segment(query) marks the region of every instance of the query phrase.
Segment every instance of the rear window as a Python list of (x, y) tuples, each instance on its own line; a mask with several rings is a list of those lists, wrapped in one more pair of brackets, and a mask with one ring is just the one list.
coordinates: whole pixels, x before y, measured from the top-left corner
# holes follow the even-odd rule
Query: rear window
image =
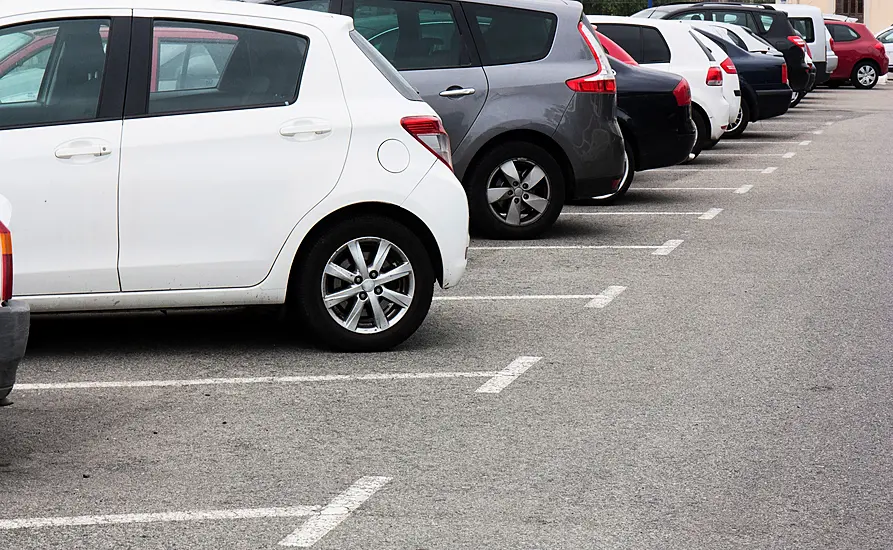
[(671, 59), (669, 48), (661, 33), (656, 29), (649, 27), (641, 27), (642, 35), (643, 63), (669, 63)]
[(480, 39), (482, 46), (480, 53), (484, 65), (500, 65), (535, 61), (545, 58), (551, 49), (558, 21), (554, 14), (529, 10), (470, 3), (465, 3), (464, 7), (470, 23)]
[(789, 20), (795, 30), (801, 34), (807, 42), (814, 43), (815, 41), (815, 29), (813, 21), (811, 18), (803, 18), (798, 17), (794, 18), (789, 18)]
[(596, 24), (596, 30), (609, 38), (624, 50), (639, 63), (643, 62), (641, 33), (638, 26), (631, 25), (605, 24)]
[(397, 91), (401, 93), (406, 99), (414, 101), (423, 101), (419, 94), (400, 74), (375, 47), (373, 47), (358, 31), (354, 30), (350, 32), (350, 36), (353, 41)]
[(285, 4), (280, 4), (285, 6), (321, 12), (331, 12), (331, 7), (330, 0), (296, 0), (298, 1), (289, 2)]

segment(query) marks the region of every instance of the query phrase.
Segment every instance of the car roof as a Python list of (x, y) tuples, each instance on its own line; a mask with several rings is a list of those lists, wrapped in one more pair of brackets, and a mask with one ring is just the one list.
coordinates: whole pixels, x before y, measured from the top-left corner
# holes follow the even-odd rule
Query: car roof
[(280, 20), (303, 22), (317, 27), (335, 29), (344, 27), (347, 23), (352, 29), (352, 19), (339, 15), (308, 10), (282, 10), (273, 6), (228, 0), (169, 0), (42, 0), (38, 2), (22, 2), (18, 0), (0, 0), (0, 17), (9, 15), (28, 14), (36, 15), (47, 12), (86, 9), (102, 10), (127, 9), (137, 10), (144, 9), (180, 11), (186, 13), (194, 12), (216, 14), (229, 14)]
[(777, 10), (796, 15), (807, 15), (821, 19), (823, 18), (821, 9), (815, 6), (800, 4), (778, 4), (774, 6)]
[(688, 21), (658, 19), (627, 17), (619, 16), (587, 15), (587, 18), (596, 28), (599, 23), (606, 24), (623, 24), (639, 26), (648, 26), (665, 30), (675, 31), (676, 30), (687, 31), (686, 25)]
[(677, 3), (665, 4), (661, 6), (656, 6), (653, 8), (655, 11), (672, 12), (695, 7), (703, 7), (713, 9), (727, 9), (731, 6), (737, 8), (755, 11), (777, 11), (773, 5), (765, 4), (747, 4), (732, 2), (696, 2), (694, 3)]

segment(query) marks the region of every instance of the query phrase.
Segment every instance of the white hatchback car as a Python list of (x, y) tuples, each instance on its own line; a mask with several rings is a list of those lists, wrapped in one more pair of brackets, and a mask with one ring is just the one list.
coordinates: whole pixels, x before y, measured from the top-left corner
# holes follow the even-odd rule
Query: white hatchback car
[(732, 115), (731, 106), (724, 93), (724, 70), (715, 59), (711, 60), (712, 52), (695, 37), (693, 29), (678, 21), (594, 15), (587, 15), (588, 19), (599, 31), (627, 51), (641, 66), (678, 74), (686, 78), (691, 87), (692, 99), (692, 117), (697, 128), (698, 136), (692, 152), (696, 155), (704, 148), (709, 147), (721, 138), (731, 122), (737, 118), (738, 105)]
[(0, 190), (16, 207), (16, 294), (36, 312), (85, 311), (290, 303), (321, 341), (345, 350), (380, 350), (399, 344), (420, 326), (430, 307), (435, 279), (445, 288), (455, 285), (465, 271), (468, 240), (468, 199), (450, 167), (450, 143), (439, 118), (388, 62), (353, 29), (352, 20), (342, 16), (225, 1), (135, 0), (47, 0), (38, 4), (4, 3), (0, 15), (0, 43), (7, 45), (0, 60), (0, 93), (10, 78), (17, 98), (0, 102), (0, 161), (5, 171)]

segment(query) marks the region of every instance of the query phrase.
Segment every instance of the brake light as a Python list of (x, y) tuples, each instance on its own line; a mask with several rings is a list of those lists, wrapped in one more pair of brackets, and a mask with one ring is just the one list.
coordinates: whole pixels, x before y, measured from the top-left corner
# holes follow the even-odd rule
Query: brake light
[(788, 36), (787, 39), (791, 42), (799, 47), (805, 51), (806, 46), (806, 42), (799, 36), (793, 35), (795, 36)]
[(830, 47), (833, 52), (834, 50), (834, 45), (835, 43), (833, 38), (830, 38)]
[(606, 70), (609, 66), (607, 59), (605, 58), (600, 46), (597, 48), (594, 42), (596, 39), (591, 29), (581, 20), (578, 25), (578, 31), (592, 54), (596, 62), (596, 71), (592, 74), (572, 79), (566, 81), (567, 86), (575, 92), (588, 93), (597, 93), (612, 94), (616, 93), (616, 81)]
[(602, 69), (599, 52), (594, 45), (590, 33), (586, 31), (586, 26), (582, 20), (578, 24), (578, 30), (584, 41), (586, 43), (596, 62), (597, 66), (595, 74), (601, 73)]
[(0, 302), (4, 302), (8, 301), (12, 298), (13, 280), (13, 269), (12, 246), (11, 234), (8, 228), (0, 221)]
[(673, 91), (674, 97), (676, 98), (677, 104), (679, 107), (690, 105), (692, 98), (690, 85), (686, 79), (682, 78)]
[(720, 65), (723, 70), (728, 74), (737, 74), (737, 70), (735, 65), (731, 58), (726, 58)]
[(785, 84), (789, 84), (789, 79), (788, 68), (786, 63), (783, 63), (782, 68), (781, 75), (782, 73), (782, 83)]
[(880, 52), (884, 53), (886, 52), (885, 47), (882, 43), (878, 42), (877, 41), (874, 45), (874, 48)]
[(805, 47), (807, 53), (811, 58), (813, 57), (812, 54), (810, 47), (809, 48), (808, 43)]
[(413, 116), (401, 118), (401, 126), (425, 147), (452, 170), (452, 165), (450, 143), (449, 137), (441, 121), (438, 117), (430, 116)]
[(719, 67), (711, 66), (708, 71), (706, 81), (706, 85), (711, 86), (723, 86), (723, 75), (722, 71)]

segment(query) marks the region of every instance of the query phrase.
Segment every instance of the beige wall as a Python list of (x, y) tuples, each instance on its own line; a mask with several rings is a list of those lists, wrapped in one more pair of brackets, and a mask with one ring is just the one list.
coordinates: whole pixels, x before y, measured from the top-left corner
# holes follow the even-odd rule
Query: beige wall
[[(865, 23), (872, 31), (876, 33), (893, 24), (893, 0), (864, 0), (864, 15)], [(835, 13), (835, 8), (836, 4), (835, 0), (787, 0), (787, 4), (795, 4), (810, 5), (818, 7), (825, 13)]]

